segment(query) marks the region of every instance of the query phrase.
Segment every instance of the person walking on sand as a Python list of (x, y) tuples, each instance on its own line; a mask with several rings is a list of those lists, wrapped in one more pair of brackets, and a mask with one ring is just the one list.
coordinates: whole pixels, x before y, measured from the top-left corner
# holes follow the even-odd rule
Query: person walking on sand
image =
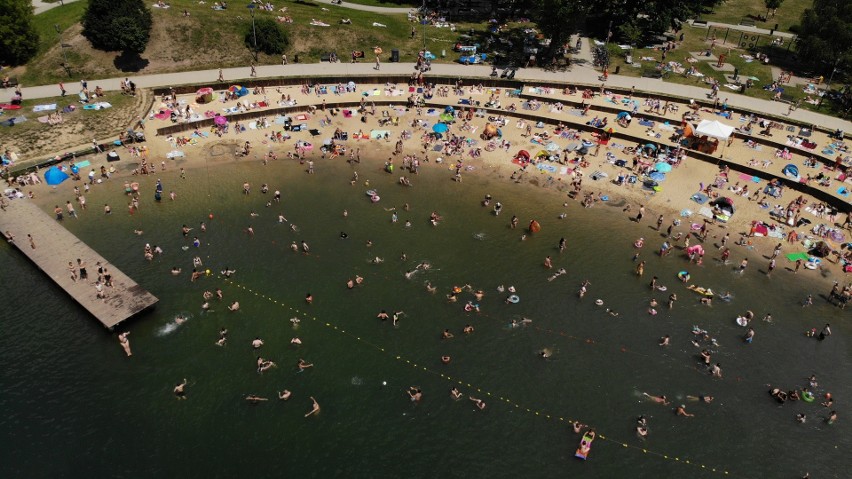
[(644, 217), (645, 209), (644, 205), (640, 205), (639, 211), (636, 217), (635, 222), (640, 223), (643, 217)]

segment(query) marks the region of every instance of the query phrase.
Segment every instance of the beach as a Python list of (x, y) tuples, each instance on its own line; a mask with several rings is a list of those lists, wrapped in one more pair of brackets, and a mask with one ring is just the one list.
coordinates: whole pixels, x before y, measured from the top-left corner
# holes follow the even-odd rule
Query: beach
[[(7, 288), (3, 298), (13, 312), (0, 347), (3, 364), (28, 364), (4, 376), (2, 405), (12, 412), (5, 429), (31, 438), (11, 446), (6, 468), (13, 473), (61, 475), (71, 469), (104, 475), (118, 464), (131, 476), (162, 474), (178, 465), (195, 475), (288, 473), (324, 477), (346, 473), (352, 477), (449, 476), (542, 477), (565, 472), (602, 477), (641, 476), (737, 477), (803, 475), (841, 478), (849, 445), (846, 399), (852, 392), (845, 379), (852, 361), (841, 310), (824, 301), (834, 279), (846, 283), (838, 266), (825, 261), (821, 270), (792, 272), (794, 264), (780, 256), (778, 270), (767, 276), (766, 263), (779, 241), (784, 254), (802, 249), (777, 238), (748, 237), (752, 220), (768, 218), (756, 202), (733, 195), (737, 211), (728, 223), (710, 223), (701, 266), (687, 259), (682, 240), (666, 258), (656, 254), (663, 241), (705, 223), (690, 197), (720, 172), (716, 165), (687, 158), (667, 175), (660, 192), (610, 182), (623, 170), (607, 162), (606, 152), (624, 157), (619, 147), (587, 157), (581, 192), (570, 199), (573, 177), (531, 165), (524, 171), (510, 160), (522, 149), (537, 153), (514, 118), (501, 131), (511, 147), (471, 157), (466, 146), (457, 175), (457, 158), (422, 149), (414, 108), (400, 117), (400, 126), (387, 126), (388, 140), (345, 141), (348, 150), (360, 149), (361, 163), (321, 157), (316, 146), (336, 129), (373, 131), (386, 108), (378, 105), (366, 124), (317, 110), (308, 121), (312, 128), (326, 115), (333, 121), (315, 138), (301, 131), (284, 143), (262, 142), (273, 128), (203, 138), (181, 149), (186, 156), (164, 159), (176, 147), (153, 134), (157, 121), (145, 125), (153, 175), (132, 175), (139, 162), (123, 152), (113, 177), (93, 186), (78, 220), (66, 218), (63, 225), (161, 299), (156, 311), (127, 324), (135, 355), (127, 359), (113, 334), (103, 332), (8, 247), (2, 248), (4, 271), (32, 289)], [(834, 394), (841, 420), (825, 425), (826, 408), (816, 404), (779, 404), (767, 394), (769, 384), (791, 390), (807, 387), (812, 373), (819, 377), (814, 392)], [(39, 184), (31, 189), (46, 213), (74, 198), (74, 181), (54, 188)], [(592, 426), (599, 434), (585, 463), (572, 457), (581, 437), (572, 431), (573, 420)], [(732, 296), (706, 305), (676, 277), (686, 269), (693, 284)], [(723, 377), (713, 377), (697, 355), (706, 347), (723, 366)], [(128, 214), (124, 183), (138, 183), (141, 207)], [(733, 320), (753, 309), (754, 343), (744, 343), (745, 330)], [(303, 162), (286, 158), (297, 140), (316, 143)], [(803, 333), (831, 321), (834, 334), (822, 342)], [(487, 119), (476, 118), (474, 133), (455, 123), (449, 132), (478, 138)], [(649, 417), (651, 434), (642, 440), (634, 431), (637, 416)], [(392, 155), (400, 130), (413, 130), (401, 155)], [(204, 310), (202, 293), (218, 288), (225, 294)], [(420, 159), (419, 173), (401, 170), (404, 155)], [(403, 312), (396, 326), (376, 317), (381, 310)], [(98, 464), (78, 462), (109, 448), (111, 459)], [(190, 282), (194, 256), (210, 274)], [(39, 449), (54, 459), (35, 466), (25, 461)], [(729, 264), (719, 262), (719, 244), (728, 232)], [(255, 359), (259, 355), (278, 364), (259, 375)], [(176, 401), (172, 389), (187, 377), (186, 400)], [(143, 255), (146, 242), (165, 251), (148, 262)], [(643, 394), (669, 395), (670, 407), (648, 401)], [(679, 417), (671, 410), (682, 402), (695, 417)], [(713, 395), (711, 405), (688, 401), (690, 395)], [(772, 204), (793, 201), (799, 194), (788, 190)], [(283, 91), (305, 105), (306, 98), (294, 87)], [(408, 399), (411, 387), (424, 390), (421, 402)], [(253, 147), (246, 157), (233, 155), (248, 140)], [(323, 409), (308, 419), (312, 395)], [(247, 394), (269, 398), (268, 403), (246, 403)], [(215, 344), (222, 328), (228, 329), (226, 347)], [(157, 180), (163, 183), (163, 200), (153, 199)], [(285, 388), (294, 392), (286, 402), (274, 397)], [(467, 396), (484, 399), (488, 406), (479, 410)], [(315, 366), (302, 371), (295, 365), (301, 357)], [(538, 234), (526, 230), (533, 219), (542, 225)], [(449, 397), (452, 386), (465, 396), (458, 402)], [(259, 336), (266, 344), (254, 351), (249, 343)], [(351, 289), (346, 282), (358, 275), (365, 281)], [(745, 257), (752, 261), (746, 272), (736, 272)], [(805, 425), (793, 420), (800, 411), (809, 415)], [(666, 291), (648, 287), (654, 275)], [(670, 347), (657, 345), (663, 335), (671, 335)], [(583, 281), (590, 282), (584, 298), (577, 295)], [(672, 292), (678, 296), (671, 310), (665, 304)], [(635, 272), (639, 261), (647, 262), (642, 277)], [(596, 181), (590, 178), (597, 170), (609, 175)], [(815, 304), (801, 306), (809, 293)], [(649, 313), (652, 298), (662, 303)], [(520, 300), (511, 304), (511, 286)], [(184, 238), (182, 224), (194, 229)], [(279, 159), (265, 159), (271, 148)], [(178, 314), (190, 319), (176, 326)]]

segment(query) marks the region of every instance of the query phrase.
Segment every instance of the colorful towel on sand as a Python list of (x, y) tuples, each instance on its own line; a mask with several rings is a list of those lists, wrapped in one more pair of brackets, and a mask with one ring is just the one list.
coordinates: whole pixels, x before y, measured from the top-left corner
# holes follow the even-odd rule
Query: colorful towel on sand
[(55, 103), (53, 104), (37, 105), (33, 107), (33, 112), (51, 111), (56, 110), (57, 106)]
[(787, 259), (790, 261), (794, 261), (794, 262), (800, 259), (804, 261), (807, 261), (809, 257), (807, 253), (805, 252), (799, 252), (797, 253), (790, 253), (786, 254)]
[(695, 193), (691, 198), (692, 200), (701, 205), (702, 205), (707, 202), (708, 198), (705, 194), (701, 193)]
[(389, 131), (385, 130), (371, 130), (370, 134), (370, 138), (373, 139), (382, 139), (386, 136), (384, 135), (389, 135)]

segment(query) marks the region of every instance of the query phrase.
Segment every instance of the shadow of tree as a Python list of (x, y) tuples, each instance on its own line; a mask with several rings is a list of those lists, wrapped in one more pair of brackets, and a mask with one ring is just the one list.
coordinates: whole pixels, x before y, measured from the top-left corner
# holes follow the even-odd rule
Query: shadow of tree
[(137, 53), (122, 52), (120, 55), (116, 56), (113, 63), (117, 69), (123, 72), (139, 72), (150, 64), (149, 60), (143, 58)]

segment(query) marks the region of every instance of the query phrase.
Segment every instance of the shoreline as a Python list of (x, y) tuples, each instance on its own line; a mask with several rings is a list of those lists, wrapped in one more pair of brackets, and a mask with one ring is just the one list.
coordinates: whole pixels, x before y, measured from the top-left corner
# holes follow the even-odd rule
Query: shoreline
[[(412, 155), (423, 161), (424, 167), (441, 155), (413, 145), (426, 130), (409, 126), (413, 120), (429, 121), (435, 119), (427, 115), (416, 115), (413, 108), (401, 115), (389, 106), (375, 106), (375, 115), (366, 115), (367, 123), (358, 122), (356, 113), (349, 119), (324, 113), (321, 105), (304, 123), (311, 124), (323, 116), (331, 121), (315, 139), (306, 132), (288, 132), (293, 138), (280, 144), (265, 140), (267, 132), (279, 129), (280, 125), (273, 124), (267, 129), (249, 129), (237, 135), (229, 132), (220, 139), (211, 134), (206, 138), (194, 138), (198, 146), (186, 145), (177, 148), (164, 137), (153, 136), (148, 127), (148, 158), (165, 158), (170, 151), (181, 150), (185, 157), (166, 160), (169, 169), (180, 168), (190, 169), (207, 165), (206, 161), (230, 161), (234, 150), (241, 142), (250, 141), (255, 149), (248, 157), (240, 160), (263, 162), (268, 152), (273, 151), (281, 158), (298, 141), (313, 141), (325, 139), (333, 127), (352, 132), (356, 127), (366, 131), (379, 128), (386, 129), (393, 141), (367, 140), (341, 142), (348, 148), (371, 149), (371, 161), (382, 162), (381, 158), (395, 158), (398, 166), (402, 157)], [(612, 181), (620, 172), (633, 173), (627, 168), (617, 168), (607, 160), (607, 155), (623, 156), (615, 139), (595, 156), (587, 155), (588, 167), (571, 169), (577, 172), (561, 175), (540, 170), (525, 171), (519, 181), (545, 190), (551, 187), (561, 195), (569, 193), (571, 181), (582, 180), (584, 190), (594, 189), (598, 196), (611, 195), (629, 202), (634, 214), (639, 205), (646, 204), (648, 217), (663, 214), (666, 226), (686, 208), (694, 213), (690, 218), (679, 218), (685, 223), (703, 223), (705, 219), (695, 214), (702, 206), (688, 200), (695, 190), (689, 185), (710, 184), (719, 171), (716, 166), (703, 161), (688, 159), (675, 168), (663, 184), (663, 191), (653, 193), (641, 188), (641, 182), (631, 186), (615, 186)], [(507, 115), (507, 123), (503, 128), (503, 138), (513, 144), (508, 150), (482, 151), (480, 158), (472, 159), (465, 147), (461, 157), (465, 163), (486, 165), (504, 180), (518, 170), (518, 166), (509, 161), (517, 150), (536, 148), (525, 139), (521, 122)], [(736, 198), (737, 213), (728, 224), (709, 225), (713, 233), (707, 238), (711, 241), (729, 231), (732, 235), (729, 245), (751, 229), (751, 221), (761, 219), (765, 213), (755, 202), (740, 199), (726, 188), (719, 193)], [(280, 87), (273, 94), (272, 87), (267, 93), (274, 96), (278, 94), (291, 96), (301, 106), (307, 108), (321, 97), (294, 87)], [(478, 138), (487, 121), (483, 118), (472, 118), (469, 131), (459, 127), (461, 121), (455, 123), (450, 132), (476, 139), (480, 148), (484, 142)], [(753, 254), (762, 254), (764, 249), (771, 251), (777, 241), (782, 243), (784, 252), (799, 252), (803, 248), (790, 245), (783, 240), (759, 241), (748, 237), (746, 246), (753, 244)], [(107, 163), (102, 160), (93, 162), (92, 168), (117, 165), (117, 178), (129, 178), (138, 159), (130, 157), (130, 162)], [(394, 144), (402, 130), (410, 130), (412, 138), (403, 142), (403, 152), (397, 156), (393, 154)], [(839, 264), (832, 263), (820, 277), (829, 282), (835, 277), (842, 282)], [(376, 126), (373, 119), (399, 117), (399, 126)], [(565, 141), (553, 136), (562, 144), (590, 139), (589, 132), (577, 131), (578, 139)], [(798, 193), (785, 190), (782, 197), (772, 201), (781, 204), (789, 201)], [(598, 181), (590, 180), (591, 173), (599, 171), (610, 175)], [(315, 160), (321, 155), (317, 147), (306, 157)], [(499, 101), (508, 103), (519, 99), (499, 97)], [(149, 120), (149, 127), (168, 122)], [(222, 158), (213, 159), (212, 149), (222, 150), (216, 154)], [(192, 95), (182, 95), (178, 99), (189, 101)], [(527, 133), (551, 130), (535, 128)], [(802, 238), (808, 236), (807, 230), (800, 230)], [(41, 203), (42, 209), (50, 209), (51, 205)], [(237, 103), (232, 101), (222, 105), (230, 107)], [(221, 104), (217, 102), (209, 106), (216, 109)], [(197, 158), (205, 158), (205, 163), (196, 162)], [(765, 222), (774, 225), (774, 220), (767, 218)], [(456, 161), (458, 157), (453, 156), (446, 161)], [(480, 92), (478, 99), (486, 100)], [(560, 202), (569, 201), (565, 195)], [(562, 165), (550, 163), (555, 168)], [(581, 193), (575, 199), (582, 200)], [(200, 109), (209, 107), (196, 105)]]

